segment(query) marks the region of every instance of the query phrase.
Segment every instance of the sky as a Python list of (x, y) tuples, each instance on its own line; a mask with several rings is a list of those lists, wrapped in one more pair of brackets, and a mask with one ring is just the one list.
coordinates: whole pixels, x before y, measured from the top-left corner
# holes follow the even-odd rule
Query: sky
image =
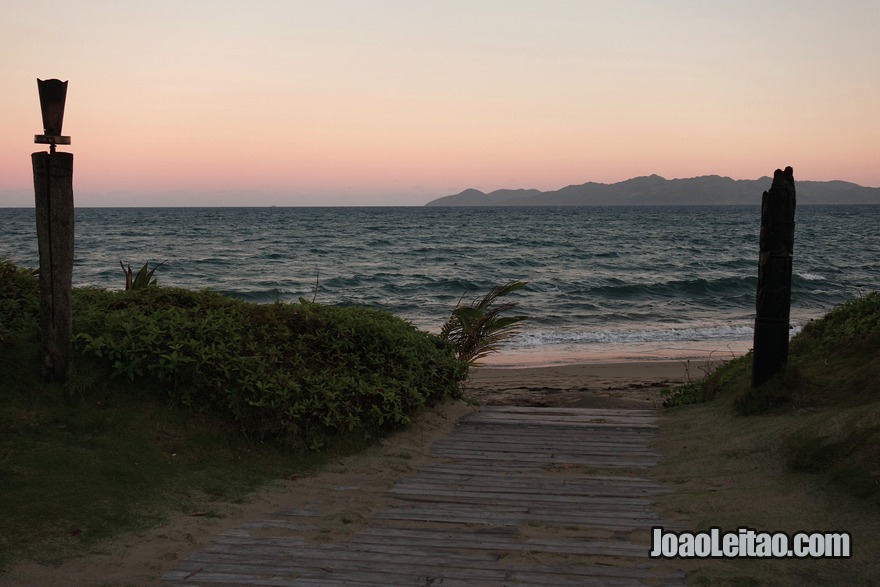
[(796, 180), (843, 180), (880, 188), (880, 3), (873, 0), (283, 0), (3, 1), (0, 39), (0, 207), (34, 206), (30, 152), (46, 149), (31, 138), (42, 131), (36, 78), (69, 80), (63, 131), (73, 143), (60, 149), (74, 153), (74, 189), (76, 206), (416, 205), (467, 189), (533, 188), (550, 190), (591, 181), (610, 183), (649, 174), (678, 178), (715, 174), (746, 180), (771, 175), (775, 168), (793, 165)]

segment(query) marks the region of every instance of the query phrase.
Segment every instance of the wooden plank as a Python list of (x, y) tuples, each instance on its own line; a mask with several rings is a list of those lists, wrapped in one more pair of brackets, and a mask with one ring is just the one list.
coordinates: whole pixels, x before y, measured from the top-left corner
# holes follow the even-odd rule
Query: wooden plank
[(506, 440), (482, 437), (448, 439), (443, 441), (437, 442), (435, 448), (474, 448), (508, 446), (520, 448), (532, 452), (545, 452), (549, 449), (576, 453), (586, 451), (609, 449), (625, 452), (630, 451), (652, 451), (645, 439), (634, 440), (620, 439), (612, 441), (594, 438), (589, 436), (581, 437), (574, 435), (567, 435), (567, 441), (559, 442), (555, 441), (550, 438), (535, 438), (525, 434), (515, 439)]
[(634, 486), (622, 484), (596, 484), (580, 482), (555, 485), (543, 481), (530, 479), (512, 479), (507, 476), (495, 479), (479, 480), (459, 480), (455, 478), (438, 478), (406, 481), (399, 483), (397, 487), (417, 489), (421, 488), (468, 489), (479, 490), (485, 488), (493, 488), (502, 492), (520, 492), (524, 493), (551, 492), (592, 496), (652, 497), (670, 492), (666, 487)]
[[(576, 504), (547, 501), (530, 504), (524, 501), (506, 501), (498, 505), (505, 507), (517, 507), (537, 510), (543, 512), (551, 512), (555, 510), (558, 515), (564, 519), (564, 514), (569, 513)], [(625, 520), (634, 516), (654, 518), (653, 515), (646, 514), (621, 507), (616, 508), (610, 507), (599, 508), (595, 507), (583, 513), (587, 519), (597, 519), (610, 512), (615, 514), (618, 519)], [(438, 497), (433, 500), (429, 499), (411, 499), (413, 503), (423, 507), (430, 503), (443, 504), (455, 504), (460, 502), (451, 497), (447, 498)], [(483, 515), (488, 518), (493, 510), (487, 510), (493, 503), (489, 500), (484, 501), (475, 500), (468, 502), (483, 509)], [(544, 518), (534, 514), (535, 521), (540, 521)]]
[[(643, 430), (646, 432), (652, 432), (657, 430), (657, 424), (645, 424), (641, 426), (630, 425), (624, 426), (618, 424), (608, 423), (597, 423), (578, 425), (574, 422), (563, 420), (557, 421), (548, 421), (540, 423), (541, 428), (559, 430), (561, 434), (571, 434), (588, 431), (603, 432), (612, 432), (616, 431), (627, 432), (633, 432), (637, 430)], [(530, 422), (527, 417), (516, 418), (510, 417), (500, 417), (492, 420), (494, 423), (507, 425), (511, 429), (523, 430), (527, 434), (531, 429), (526, 425)]]
[(288, 516), (311, 517), (316, 517), (321, 516), (319, 512), (312, 510), (290, 508), (286, 508), (281, 511), (282, 515)]
[(402, 552), (411, 552), (414, 547), (429, 548), (436, 554), (446, 551), (459, 551), (464, 549), (470, 551), (536, 552), (590, 556), (638, 556), (645, 553), (650, 548), (622, 543), (614, 544), (595, 540), (579, 543), (571, 540), (561, 541), (529, 539), (519, 542), (511, 542), (507, 539), (492, 539), (484, 535), (472, 535), (464, 533), (436, 533), (437, 537), (430, 537), (423, 533), (415, 533), (379, 532), (379, 528), (371, 528), (363, 537), (373, 536), (375, 542), (371, 544), (371, 553), (381, 546), (386, 548), (395, 545), (402, 547)]
[(461, 419), (460, 423), (465, 424), (495, 417), (520, 417), (529, 419), (534, 422), (540, 422), (550, 420), (590, 421), (618, 421), (622, 422), (652, 420), (657, 420), (657, 412), (640, 410), (587, 410), (576, 408), (517, 408), (510, 406), (496, 406), (491, 409), (485, 408), (470, 414)]
[(488, 433), (484, 430), (475, 430), (471, 432), (463, 432), (453, 437), (437, 443), (441, 445), (454, 443), (467, 445), (473, 443), (487, 442), (495, 444), (514, 443), (521, 445), (530, 444), (537, 446), (549, 445), (556, 447), (583, 447), (587, 442), (598, 445), (619, 445), (625, 448), (644, 447), (646, 438), (644, 433), (611, 433), (604, 431), (579, 432), (560, 438), (558, 434), (529, 432), (520, 434), (510, 433)]
[[(627, 518), (622, 518), (617, 511), (607, 515), (596, 513), (589, 515), (578, 515), (562, 510), (555, 514), (547, 513), (500, 514), (495, 513), (490, 517), (483, 515), (465, 512), (445, 512), (430, 508), (425, 510), (403, 510), (385, 511), (378, 515), (377, 519), (405, 521), (418, 521), (427, 523), (514, 524), (533, 522), (550, 527), (562, 527), (581, 526), (594, 529), (629, 532), (635, 529), (645, 529), (663, 522), (660, 517), (648, 511), (642, 514), (630, 513)], [(664, 527), (674, 527), (664, 521)]]
[(467, 416), (465, 420), (476, 418), (484, 414), (491, 413), (526, 414), (542, 417), (548, 415), (565, 415), (575, 417), (610, 417), (614, 416), (632, 418), (636, 417), (657, 418), (660, 410), (652, 409), (634, 409), (620, 408), (616, 409), (604, 408), (591, 408), (587, 409), (572, 407), (546, 407), (524, 406), (493, 406), (489, 408), (485, 408)]
[(593, 438), (614, 439), (625, 438), (642, 440), (656, 436), (656, 430), (648, 428), (632, 428), (621, 426), (611, 430), (606, 427), (574, 426), (568, 435), (560, 435), (556, 427), (535, 426), (527, 425), (516, 427), (504, 424), (478, 423), (480, 424), (457, 428), (453, 435), (446, 438), (446, 440), (452, 440), (477, 436), (481, 435), (490, 438), (520, 437), (543, 438), (559, 442), (563, 442), (570, 438)]
[[(593, 457), (589, 456), (575, 457), (530, 455), (522, 452), (515, 460), (522, 463), (535, 464), (574, 464), (597, 468), (622, 468), (626, 469), (637, 468), (647, 468), (656, 464), (659, 459), (642, 458), (638, 460), (626, 460), (615, 458), (599, 456)], [(488, 466), (486, 461), (496, 461), (501, 458), (499, 453), (482, 452), (470, 454), (465, 462), (477, 468)], [(443, 451), (438, 451), (438, 456), (451, 458), (456, 457), (457, 453), (447, 453)]]
[[(521, 573), (529, 573), (529, 568), (503, 567), (475, 561), (460, 567), (456, 562), (445, 559), (442, 555), (426, 556), (418, 561), (410, 560), (404, 564), (388, 560), (378, 560), (373, 552), (373, 558), (365, 561), (353, 561), (343, 558), (335, 558), (291, 568), (284, 560), (234, 557), (230, 563), (223, 559), (191, 560), (179, 566), (178, 572), (192, 572), (209, 567), (210, 573), (219, 573), (245, 581), (249, 580), (294, 581), (301, 579), (319, 579), (335, 576), (350, 576), (356, 585), (361, 580), (386, 580), (388, 585), (411, 584), (425, 584), (411, 582), (424, 577), (434, 577), (438, 580), (457, 580), (469, 585), (480, 584), (488, 580), (509, 580)], [(650, 578), (650, 571), (645, 569), (590, 565), (573, 565), (569, 566), (545, 566), (543, 575), (554, 575), (557, 580), (561, 577), (612, 577), (642, 580)], [(197, 576), (198, 584), (204, 583), (206, 576)]]
[[(459, 463), (430, 463), (421, 468), (419, 472), (420, 476), (424, 472), (432, 473), (436, 472), (463, 475), (474, 477), (501, 477), (508, 478), (510, 475), (504, 467), (494, 467), (490, 469), (473, 469)], [(578, 478), (588, 479), (592, 481), (618, 481), (633, 485), (638, 484), (658, 486), (656, 482), (649, 479), (633, 476), (591, 474), (587, 477), (582, 475)], [(521, 473), (525, 475), (540, 476), (551, 475), (551, 479), (554, 471), (552, 465), (529, 468), (528, 473)], [(580, 469), (574, 468), (575, 472), (580, 473)], [(561, 471), (569, 470), (564, 467)]]
[[(411, 585), (424, 585), (443, 584), (446, 578), (435, 574), (414, 575), (400, 578), (394, 583), (389, 583), (388, 575), (381, 573), (369, 576), (340, 576), (329, 569), (323, 578), (299, 578), (293, 582), (284, 578), (271, 578), (243, 577), (239, 574), (219, 573), (204, 571), (192, 578), (193, 582), (174, 579), (174, 575), (169, 576), (166, 585), (184, 586), (201, 585), (230, 586), (257, 586), (270, 587), (295, 585), (310, 587), (327, 587), (338, 585), (368, 587), (386, 587), (390, 584)], [(507, 586), (515, 584), (531, 585), (537, 587), (632, 587), (636, 585), (650, 585), (654, 587), (682, 583), (658, 583), (656, 578), (643, 581), (632, 578), (621, 578), (598, 575), (585, 575), (570, 577), (559, 575), (551, 575), (542, 567), (534, 571), (506, 572), (503, 578), (493, 579), (480, 579), (479, 584), (483, 586)], [(454, 578), (452, 585), (472, 585), (470, 578)]]
[(535, 450), (543, 450), (547, 448), (566, 450), (584, 450), (588, 448), (607, 447), (629, 450), (646, 449), (646, 443), (644, 438), (627, 438), (619, 437), (615, 438), (594, 436), (571, 435), (562, 440), (551, 436), (518, 435), (502, 436), (490, 436), (483, 434), (459, 437), (445, 441), (437, 442), (438, 446), (456, 445), (461, 446), (480, 446), (484, 444), (499, 445), (512, 445), (531, 448)]
[[(550, 482), (557, 481), (561, 483), (572, 482), (588, 483), (598, 485), (617, 485), (636, 488), (641, 487), (663, 487), (654, 482), (636, 477), (627, 477), (619, 472), (602, 470), (585, 468), (578, 465), (554, 464), (542, 464), (527, 466), (510, 466), (515, 464), (507, 463), (503, 466), (479, 469), (470, 469), (466, 466), (462, 467), (460, 462), (445, 464), (440, 464), (421, 469), (418, 474), (427, 481), (434, 479), (456, 479), (461, 478), (470, 479), (483, 483), (514, 481), (531, 482), (545, 481)], [(405, 481), (412, 477), (404, 477)]]
[[(397, 562), (392, 559), (381, 560), (374, 552), (357, 553), (350, 551), (345, 551), (330, 560), (314, 559), (294, 568), (286, 565), (284, 559), (251, 557), (243, 559), (232, 552), (232, 556), (199, 554), (180, 565), (179, 572), (194, 571), (209, 564), (212, 572), (231, 574), (238, 574), (243, 577), (271, 576), (292, 578), (307, 577), (318, 578), (327, 577), (329, 573), (356, 572), (358, 577), (365, 577), (372, 573), (380, 572), (392, 584), (401, 584), (393, 581), (393, 577), (416, 577), (430, 575), (445, 579), (467, 579), (471, 584), (482, 579), (499, 579), (530, 570), (511, 563), (506, 567), (493, 567), (487, 564), (492, 558), (488, 556), (462, 560), (461, 557), (449, 558), (439, 553), (427, 553), (424, 557)], [(591, 576), (646, 579), (652, 575), (648, 569), (635, 567), (624, 568), (601, 565), (592, 565), (588, 563), (568, 566), (544, 566), (545, 574), (587, 577)], [(348, 558), (356, 554), (364, 555), (356, 559)], [(399, 555), (398, 550), (389, 554), (395, 557)]]
[(483, 409), (465, 416), (456, 423), (456, 427), (465, 427), (477, 425), (490, 424), (500, 419), (519, 419), (529, 426), (539, 426), (542, 422), (553, 421), (567, 421), (575, 425), (592, 422), (657, 422), (657, 414), (615, 414), (596, 412), (585, 410), (573, 411), (570, 415), (557, 412), (538, 410), (533, 413), (519, 412), (491, 409)]
[[(317, 561), (321, 564), (330, 554), (336, 560), (376, 562), (376, 553), (394, 555), (398, 564), (416, 564), (425, 558), (432, 559), (442, 556), (445, 560), (471, 563), (481, 565), (498, 559), (497, 553), (528, 552), (545, 552), (590, 556), (641, 556), (649, 547), (616, 542), (594, 540), (586, 541), (539, 539), (530, 539), (519, 542), (510, 541), (510, 534), (432, 532), (399, 530), (392, 528), (372, 528), (346, 549), (330, 549), (316, 545), (298, 547), (294, 554), (300, 566)], [(192, 555), (191, 560), (220, 560), (225, 557), (234, 562), (244, 553), (248, 554), (245, 564), (254, 564), (255, 557), (259, 556), (265, 559), (291, 560), (291, 550), (283, 546), (261, 543), (252, 541), (248, 543), (218, 543), (217, 547)]]
[(491, 458), (502, 462), (514, 460), (521, 462), (535, 463), (539, 464), (567, 462), (575, 463), (587, 460), (599, 460), (611, 462), (619, 461), (626, 462), (635, 460), (655, 462), (659, 459), (659, 455), (655, 453), (641, 454), (632, 454), (623, 452), (608, 454), (598, 453), (566, 453), (558, 451), (547, 453), (541, 453), (526, 451), (508, 451), (487, 449), (483, 450), (468, 450), (455, 447), (437, 447), (434, 452), (435, 456), (454, 458), (458, 457), (465, 461), (478, 459)]
[(654, 489), (664, 487), (649, 480), (607, 475), (602, 476), (580, 469), (567, 467), (555, 468), (551, 465), (534, 467), (531, 471), (521, 471), (519, 475), (513, 476), (506, 471), (484, 470), (476, 471), (453, 467), (442, 469), (433, 467), (419, 469), (417, 477), (403, 477), (398, 483), (471, 483), (488, 485), (493, 484), (541, 484), (550, 486), (567, 485), (574, 485), (588, 487), (608, 487), (647, 488)]
[(396, 497), (405, 496), (415, 496), (423, 498), (441, 497), (455, 497), (465, 500), (472, 498), (483, 500), (494, 500), (498, 503), (509, 501), (532, 503), (548, 502), (580, 505), (585, 507), (595, 505), (620, 505), (627, 508), (642, 505), (650, 505), (653, 501), (643, 498), (620, 496), (597, 496), (572, 492), (558, 492), (551, 494), (544, 492), (509, 491), (503, 492), (486, 490), (482, 491), (460, 488), (445, 489), (424, 487), (418, 488), (395, 486), (389, 492)]
[(449, 480), (415, 480), (398, 483), (394, 488), (404, 488), (415, 491), (437, 489), (455, 490), (464, 489), (479, 490), (483, 488), (491, 488), (499, 492), (525, 494), (553, 492), (557, 494), (572, 495), (580, 495), (590, 497), (614, 496), (619, 497), (634, 497), (655, 496), (669, 491), (661, 488), (654, 489), (644, 488), (633, 488), (623, 485), (574, 483), (554, 485), (550, 483), (527, 480), (512, 480), (504, 479), (488, 482), (458, 481), (451, 479)]
[(612, 459), (622, 457), (629, 459), (643, 458), (648, 459), (656, 459), (660, 457), (656, 452), (646, 450), (642, 451), (621, 449), (614, 449), (595, 447), (579, 450), (561, 450), (554, 447), (543, 447), (537, 446), (530, 449), (527, 445), (483, 444), (478, 451), (463, 445), (441, 445), (435, 448), (435, 453), (442, 456), (460, 455), (466, 457), (475, 454), (487, 454), (498, 455), (499, 460), (504, 460), (504, 455), (509, 455), (513, 458), (522, 455), (528, 455), (540, 459), (547, 456), (563, 458), (567, 457), (574, 458), (605, 457)]

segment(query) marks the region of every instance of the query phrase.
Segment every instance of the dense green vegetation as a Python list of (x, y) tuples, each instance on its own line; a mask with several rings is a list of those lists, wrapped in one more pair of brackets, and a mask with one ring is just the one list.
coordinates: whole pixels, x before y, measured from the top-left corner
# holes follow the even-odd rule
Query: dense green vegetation
[(666, 405), (677, 406), (704, 401), (730, 405), (740, 418), (779, 418), (780, 454), (788, 471), (813, 475), (833, 489), (880, 504), (880, 293), (873, 292), (843, 304), (821, 319), (810, 322), (791, 342), (789, 361), (785, 371), (758, 388), (751, 389), (752, 354), (733, 360), (719, 368), (704, 380), (667, 391)]
[(206, 291), (196, 292), (179, 289), (150, 287), (126, 292), (78, 290), (74, 307), (74, 327), (76, 347), (86, 356), (99, 360), (109, 371), (109, 376), (142, 383), (175, 403), (227, 418), (253, 439), (274, 438), (319, 449), (328, 437), (342, 432), (362, 431), (370, 436), (406, 423), (416, 410), (445, 398), (458, 396), (466, 370), (456, 358), (451, 344), (416, 329), (405, 321), (379, 310), (325, 306), (312, 303), (259, 305), (236, 300)]
[(256, 305), (205, 292), (147, 286), (119, 292), (76, 288), (73, 293), (75, 351), (67, 383), (48, 383), (40, 373), (38, 334), (38, 285), (34, 273), (0, 261), (0, 520), (0, 570), (23, 556), (45, 561), (57, 560), (116, 533), (152, 525), (167, 511), (206, 510), (205, 501), (235, 502), (258, 485), (313, 466), (327, 456), (357, 449), (388, 430), (405, 425), (422, 407), (459, 396), (469, 366), (458, 360), (453, 345), (383, 311), (332, 307), (313, 303)]

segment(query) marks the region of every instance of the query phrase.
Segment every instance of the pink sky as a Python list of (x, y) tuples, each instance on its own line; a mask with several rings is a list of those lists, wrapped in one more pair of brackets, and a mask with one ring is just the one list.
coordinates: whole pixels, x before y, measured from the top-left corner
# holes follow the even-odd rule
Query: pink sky
[(717, 174), (743, 179), (770, 175), (775, 168), (793, 165), (797, 179), (839, 179), (880, 187), (880, 36), (876, 32), (880, 9), (876, 1), (693, 1), (455, 0), (440, 2), (388, 1), (180, 1), (124, 2), (85, 0), (16, 3), (4, 9), (0, 78), (0, 206), (33, 206), (30, 153), (40, 149), (31, 138), (42, 132), (35, 78), (69, 79), (64, 134), (72, 136), (76, 205), (415, 205), (471, 187), (555, 189), (588, 181), (612, 182), (654, 173), (670, 178)]

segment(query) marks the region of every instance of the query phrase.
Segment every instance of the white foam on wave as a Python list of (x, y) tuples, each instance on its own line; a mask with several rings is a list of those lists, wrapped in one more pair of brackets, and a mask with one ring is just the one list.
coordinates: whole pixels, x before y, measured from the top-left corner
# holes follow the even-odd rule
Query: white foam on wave
[(559, 331), (536, 330), (519, 333), (508, 343), (511, 348), (539, 347), (553, 345), (614, 344), (633, 344), (651, 342), (667, 342), (723, 340), (747, 340), (753, 338), (753, 327), (744, 325), (730, 326), (725, 324), (717, 326), (620, 330)]
[(805, 272), (797, 272), (796, 275), (808, 281), (823, 281), (827, 279), (821, 275)]

